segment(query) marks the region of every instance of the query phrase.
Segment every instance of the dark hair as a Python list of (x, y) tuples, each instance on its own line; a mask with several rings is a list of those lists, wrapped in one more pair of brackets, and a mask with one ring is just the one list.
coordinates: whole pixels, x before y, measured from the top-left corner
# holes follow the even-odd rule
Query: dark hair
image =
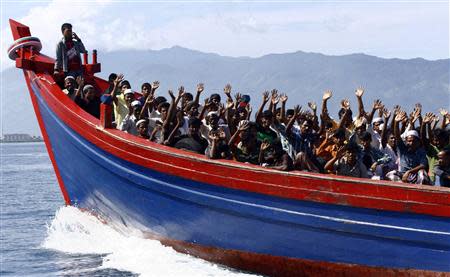
[(194, 101), (191, 101), (187, 103), (185, 107), (185, 110), (188, 111), (192, 109), (193, 107), (197, 107), (198, 109), (199, 105), (199, 104)]
[(366, 132), (361, 133), (359, 137), (361, 139), (359, 140), (366, 141), (372, 141), (372, 136), (369, 132), (365, 131)]
[(340, 128), (336, 129), (333, 133), (333, 137), (338, 138), (340, 139), (345, 138), (345, 130), (343, 128)]
[(281, 108), (280, 107), (276, 109), (276, 114), (277, 114), (281, 113)]
[(120, 83), (120, 87), (121, 87), (126, 84), (127, 86), (128, 84), (128, 86), (131, 90), (131, 85), (129, 81), (128, 80), (124, 80)]
[(268, 110), (266, 110), (262, 113), (262, 117), (265, 118), (269, 118), (269, 119), (273, 118), (273, 114), (272, 111)]
[(200, 127), (202, 125), (202, 121), (196, 117), (191, 117), (190, 119), (189, 117), (188, 123), (189, 127), (193, 126), (196, 127)]
[(155, 101), (155, 106), (157, 106), (158, 108), (159, 104), (166, 102), (167, 102), (167, 99), (166, 98), (162, 96), (159, 96), (155, 98), (154, 103)]
[(221, 98), (219, 94), (215, 93), (213, 94), (211, 94), (210, 99), (211, 100), (215, 98), (218, 99), (219, 103), (221, 100)]
[(440, 140), (440, 139), (445, 140), (447, 140), (447, 142), (449, 138), (449, 134), (448, 131), (447, 131), (443, 129), (439, 128), (434, 130), (433, 131), (433, 136)]
[(359, 148), (357, 144), (355, 142), (351, 142), (349, 143), (345, 146), (345, 150), (349, 152), (355, 153), (359, 152)]
[[(346, 110), (347, 109), (341, 108), (338, 113), (339, 119), (341, 119), (344, 114), (345, 114)], [(352, 111), (350, 110), (348, 110), (348, 115), (351, 119), (352, 117)]]
[(64, 33), (64, 30), (70, 28), (72, 28), (72, 25), (69, 23), (63, 23), (61, 27), (61, 32)]
[(170, 106), (170, 103), (166, 102), (161, 102), (163, 103), (159, 103), (157, 107), (158, 111), (159, 110), (163, 108), (167, 108), (167, 110)]
[(117, 74), (115, 73), (111, 73), (108, 78), (109, 83), (110, 82), (114, 81), (117, 77)]
[(152, 88), (152, 87), (150, 83), (146, 82), (141, 85), (141, 90), (145, 87), (147, 87), (150, 91)]
[(288, 109), (286, 112), (286, 116), (293, 116), (295, 113), (294, 109)]
[(193, 95), (191, 93), (187, 92), (185, 92), (185, 95), (184, 93), (183, 98), (189, 100), (187, 101), (192, 101), (193, 99)]

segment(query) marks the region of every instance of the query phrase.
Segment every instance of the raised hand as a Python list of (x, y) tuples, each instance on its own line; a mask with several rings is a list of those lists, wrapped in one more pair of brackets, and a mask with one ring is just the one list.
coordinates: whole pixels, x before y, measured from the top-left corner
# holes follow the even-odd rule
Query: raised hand
[(114, 81), (114, 85), (117, 87), (120, 83), (121, 82), (123, 81), (124, 77), (124, 75), (123, 74), (119, 74), (115, 79)]
[(250, 104), (247, 104), (245, 108), (246, 109), (248, 114), (250, 114), (252, 112), (252, 108)]
[(326, 90), (323, 95), (322, 99), (325, 101), (331, 98), (332, 96), (332, 91), (330, 90)]
[(294, 108), (294, 117), (295, 117), (299, 116), (301, 112), (301, 108), (303, 108), (299, 105), (296, 105)]
[(242, 97), (241, 93), (237, 92), (235, 95), (236, 102), (241, 102)]
[(364, 88), (362, 87), (358, 87), (355, 91), (355, 95), (358, 97), (362, 97), (364, 93)]
[(381, 100), (380, 99), (376, 99), (373, 104), (373, 108), (374, 110), (378, 110), (382, 109), (384, 105), (383, 105)]
[(152, 90), (155, 90), (159, 88), (160, 84), (160, 82), (158, 81), (154, 81), (152, 84)]
[(448, 111), (442, 108), (440, 108), (439, 111), (442, 116), (445, 117), (448, 115)]
[(342, 100), (341, 101), (341, 107), (347, 110), (350, 109), (350, 103), (349, 99), (344, 99)]
[(387, 121), (390, 117), (391, 116), (391, 112), (386, 108), (383, 108), (383, 115), (385, 119), (386, 123)]
[(184, 87), (185, 86), (180, 86), (178, 90), (178, 98), (180, 98), (185, 94)]
[(203, 83), (199, 83), (197, 86), (197, 93), (200, 93), (204, 91), (204, 84)]
[(317, 108), (317, 106), (315, 102), (308, 102), (308, 106), (314, 111), (312, 112), (316, 112)]
[(278, 97), (278, 90), (274, 89), (272, 89), (271, 94), (272, 98), (274, 98)]
[(242, 120), (239, 122), (238, 131), (242, 131), (240, 132), (247, 130), (250, 126), (249, 121), (247, 120)]
[(401, 106), (397, 105), (395, 105), (393, 109), (394, 116), (395, 115), (397, 115), (401, 110)]
[(395, 121), (400, 122), (405, 120), (406, 118), (407, 120), (407, 115), (405, 111), (400, 111), (395, 117)]
[(169, 89), (168, 92), (169, 95), (174, 101), (175, 97), (172, 90)]
[(288, 96), (285, 94), (280, 94), (280, 100), (282, 103), (286, 103), (287, 99), (288, 101)]
[(426, 113), (423, 119), (423, 123), (426, 124), (430, 123), (434, 120), (435, 116), (433, 113), (429, 112), (427, 113)]
[(263, 94), (263, 102), (266, 103), (268, 102), (269, 98), (269, 92), (268, 91), (264, 91)]
[(224, 93), (229, 97), (231, 97), (231, 90), (232, 88), (230, 84), (227, 84), (224, 88)]
[(204, 107), (206, 108), (210, 107), (212, 103), (211, 103), (209, 98), (206, 98), (204, 101)]

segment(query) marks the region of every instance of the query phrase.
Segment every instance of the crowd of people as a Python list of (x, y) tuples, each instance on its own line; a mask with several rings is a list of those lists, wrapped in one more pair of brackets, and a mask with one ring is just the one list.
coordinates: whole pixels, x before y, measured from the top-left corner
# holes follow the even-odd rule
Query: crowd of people
[[(379, 99), (366, 111), (363, 101), (364, 89), (359, 87), (355, 91), (357, 110), (352, 109), (348, 98), (341, 101), (337, 121), (331, 117), (328, 110), (328, 103), (333, 94), (329, 91), (324, 91), (320, 111), (316, 103), (310, 101), (305, 109), (300, 106), (287, 108), (288, 96), (275, 90), (263, 92), (261, 105), (253, 112), (249, 95), (237, 93), (232, 95), (232, 85), (225, 85), (222, 94), (213, 93), (200, 104), (200, 97), (204, 92), (204, 84), (198, 84), (194, 95), (181, 86), (176, 93), (170, 90), (166, 96), (158, 95), (159, 82), (143, 83), (139, 92), (132, 91), (130, 82), (123, 75), (111, 73), (109, 77), (109, 87), (102, 93), (96, 92), (93, 86), (85, 83), (82, 74), (66, 74), (64, 92), (84, 110), (99, 119), (100, 113), (100, 94), (104, 103), (111, 103), (114, 112), (113, 119), (115, 128), (153, 142), (201, 154), (211, 159), (229, 159), (284, 171), (296, 170), (372, 179), (450, 187), (450, 145), (449, 138), (450, 114), (442, 108), (439, 115), (428, 112), (423, 114), (421, 105), (417, 103), (410, 114), (397, 105), (390, 111)], [(62, 58), (62, 64), (69, 68), (74, 65), (69, 58)]]

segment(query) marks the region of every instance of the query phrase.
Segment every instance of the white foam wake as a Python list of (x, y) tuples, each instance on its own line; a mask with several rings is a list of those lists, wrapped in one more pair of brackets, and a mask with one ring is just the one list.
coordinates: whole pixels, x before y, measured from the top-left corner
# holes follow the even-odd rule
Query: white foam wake
[(136, 273), (142, 276), (236, 276), (248, 276), (250, 275), (231, 271), (191, 256), (175, 252), (172, 248), (163, 246), (158, 241), (143, 238), (138, 230), (127, 230), (127, 234), (122, 234), (100, 221), (95, 217), (70, 206), (60, 208), (56, 213), (55, 217), (48, 228), (48, 234), (42, 247), (72, 254), (105, 254), (101, 268), (112, 268)]

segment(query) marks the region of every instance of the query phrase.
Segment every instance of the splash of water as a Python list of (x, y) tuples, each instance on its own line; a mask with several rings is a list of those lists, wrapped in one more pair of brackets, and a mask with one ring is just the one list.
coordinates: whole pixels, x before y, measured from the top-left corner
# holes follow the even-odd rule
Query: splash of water
[(163, 246), (157, 240), (144, 239), (138, 230), (128, 230), (124, 234), (103, 223), (95, 217), (76, 208), (68, 206), (60, 208), (56, 213), (55, 217), (48, 227), (48, 234), (43, 244), (44, 248), (51, 249), (71, 254), (104, 254), (101, 268), (109, 268), (137, 273), (141, 276), (235, 276), (254, 276), (233, 271), (188, 255), (178, 253), (171, 248)]

